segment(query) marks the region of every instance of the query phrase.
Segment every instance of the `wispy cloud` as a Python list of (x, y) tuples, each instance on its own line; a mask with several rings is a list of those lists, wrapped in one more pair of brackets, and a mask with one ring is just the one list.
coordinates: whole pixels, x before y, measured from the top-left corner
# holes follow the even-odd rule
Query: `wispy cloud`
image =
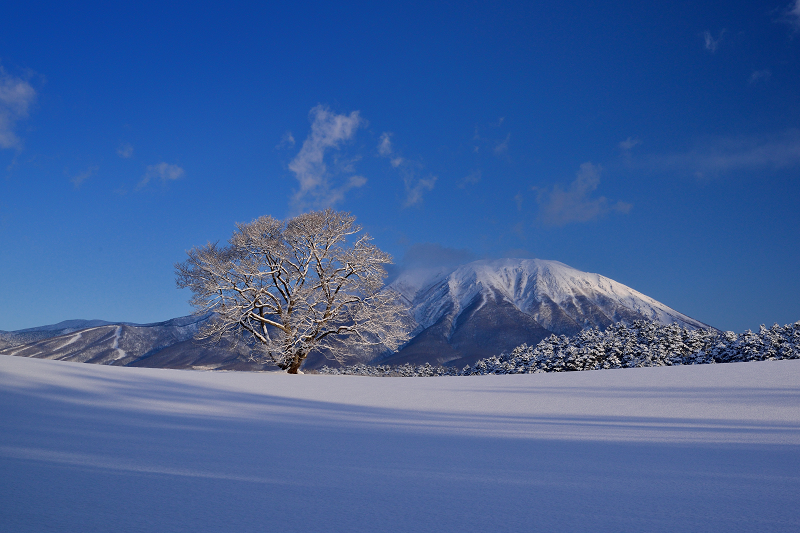
[(152, 179), (160, 179), (163, 183), (170, 181), (176, 180), (180, 178), (185, 174), (184, 169), (177, 165), (169, 164), (165, 162), (161, 162), (155, 165), (149, 165), (146, 170), (146, 172), (137, 186), (137, 189), (140, 189), (147, 185)]
[(71, 178), (70, 180), (75, 188), (80, 187), (83, 182), (95, 174), (99, 169), (99, 165), (91, 165), (88, 169)]
[(503, 156), (508, 154), (511, 134), (507, 132), (503, 138), (498, 138), (503, 125), (505, 121), (506, 117), (499, 117), (497, 121), (486, 124), (474, 126), (472, 138), (472, 151), (477, 154), (487, 151), (492, 153), (496, 156)]
[(462, 189), (469, 185), (473, 185), (479, 183), (482, 179), (482, 171), (479, 169), (475, 169), (460, 181), (458, 187)]
[(390, 164), (395, 168), (400, 167), (406, 160), (402, 157), (394, 153), (394, 149), (391, 140), (392, 133), (388, 132), (383, 132), (380, 137), (378, 147), (378, 152), (380, 156), (388, 158), (390, 160)]
[(512, 134), (508, 133), (504, 140), (497, 142), (493, 150), (496, 155), (500, 155), (504, 154), (508, 152), (509, 144), (511, 135)]
[(800, 31), (800, 0), (796, 0), (786, 8), (784, 17), (786, 21)]
[(643, 143), (638, 137), (629, 137), (618, 144), (619, 148), (624, 152), (629, 152), (635, 147)]
[(707, 30), (703, 33), (705, 49), (712, 53), (715, 53), (722, 40), (726, 30), (722, 29), (719, 33), (716, 39), (712, 36), (711, 32)]
[(126, 159), (132, 157), (134, 151), (134, 147), (128, 142), (124, 142), (119, 145), (116, 151), (119, 157)]
[[(294, 173), (300, 187), (293, 196), (292, 202), (297, 209), (303, 209), (307, 207), (329, 207), (342, 200), (346, 192), (351, 189), (363, 186), (366, 182), (366, 178), (359, 176), (351, 176), (338, 186), (332, 182), (333, 176), (329, 173), (325, 160), (326, 152), (339, 149), (343, 143), (353, 139), (358, 128), (366, 124), (357, 110), (348, 114), (336, 114), (323, 105), (318, 105), (310, 110), (311, 131), (297, 155), (289, 164), (289, 169)], [(352, 172), (352, 160), (349, 166), (341, 167), (340, 172)]]
[(403, 269), (424, 268), (447, 266), (456, 266), (473, 261), (477, 258), (474, 253), (467, 249), (459, 249), (446, 247), (436, 243), (415, 243), (408, 247), (402, 259), (396, 264)]
[(2, 66), (0, 66), (0, 148), (9, 149), (9, 148), (22, 149), (22, 142), (15, 132), (17, 121), (28, 117), (29, 109), (37, 97), (35, 90), (27, 80), (8, 74)]
[(663, 155), (653, 155), (641, 159), (638, 164), (654, 171), (673, 170), (689, 171), (700, 177), (712, 177), (738, 171), (759, 171), (800, 167), (800, 130), (791, 130), (780, 134), (759, 138), (712, 138), (685, 152)]
[(388, 159), (392, 167), (397, 169), (403, 180), (406, 194), (403, 204), (404, 207), (409, 207), (420, 204), (423, 200), (425, 193), (433, 189), (438, 178), (430, 174), (426, 179), (420, 177), (423, 167), (421, 164), (408, 159), (396, 153), (391, 141), (392, 133), (388, 132), (383, 132), (380, 137), (378, 147), (378, 154), (383, 157)]
[(293, 135), (289, 130), (281, 137), (281, 141), (276, 145), (275, 149), (286, 149), (293, 148), (296, 143), (295, 139)]
[(406, 198), (404, 203), (404, 207), (408, 207), (420, 204), (422, 202), (424, 193), (433, 189), (437, 180), (437, 176), (430, 175), (428, 178), (404, 177), (404, 180), (406, 192)]
[(543, 224), (555, 226), (561, 226), (574, 222), (586, 222), (612, 212), (628, 213), (633, 205), (620, 201), (613, 203), (604, 197), (593, 197), (592, 193), (597, 189), (600, 182), (601, 167), (588, 162), (581, 165), (575, 179), (565, 191), (558, 185), (545, 189), (535, 188), (540, 209), (539, 218)]
[(749, 78), (748, 83), (751, 85), (761, 81), (768, 81), (771, 77), (771, 71), (768, 69), (764, 69), (762, 70), (758, 70), (753, 72)]
[(380, 156), (387, 157), (391, 157), (393, 150), (391, 140), (391, 132), (383, 132), (380, 137), (378, 147), (378, 152)]
[(436, 243), (416, 243), (410, 245), (406, 250), (402, 258), (387, 267), (388, 276), (386, 283), (392, 283), (400, 273), (410, 270), (433, 270), (453, 268), (480, 258), (468, 249), (449, 248)]

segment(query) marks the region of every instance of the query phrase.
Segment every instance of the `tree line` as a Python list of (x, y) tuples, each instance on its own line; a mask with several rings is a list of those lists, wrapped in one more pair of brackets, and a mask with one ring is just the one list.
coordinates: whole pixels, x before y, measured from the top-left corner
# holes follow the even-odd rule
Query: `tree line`
[(509, 352), (483, 359), (461, 369), (423, 365), (374, 366), (358, 365), (340, 368), (323, 367), (319, 373), (336, 374), (382, 376), (459, 376), (497, 374), (521, 374), (682, 365), (723, 363), (800, 358), (800, 321), (782, 326), (776, 324), (769, 328), (762, 325), (756, 333), (750, 330), (740, 334), (709, 329), (690, 329), (676, 324), (664, 325), (642, 320), (628, 325), (621, 323), (613, 324), (603, 331), (597, 328), (587, 329), (571, 337), (551, 335), (534, 346), (524, 344)]

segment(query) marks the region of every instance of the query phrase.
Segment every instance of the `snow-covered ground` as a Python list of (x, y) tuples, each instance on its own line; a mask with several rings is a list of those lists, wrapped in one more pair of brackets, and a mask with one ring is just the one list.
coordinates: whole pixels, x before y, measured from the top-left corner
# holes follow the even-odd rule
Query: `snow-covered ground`
[(162, 532), (337, 531), (667, 531), (800, 531), (800, 360), (529, 375), (431, 378), (397, 378), (209, 372), (117, 367), (0, 356), (0, 531)]

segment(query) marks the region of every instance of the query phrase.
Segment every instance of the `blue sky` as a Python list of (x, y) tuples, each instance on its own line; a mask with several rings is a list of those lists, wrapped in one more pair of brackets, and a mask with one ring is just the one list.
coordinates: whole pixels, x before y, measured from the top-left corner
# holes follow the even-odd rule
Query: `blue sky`
[(0, 29), (0, 330), (11, 330), (78, 318), (154, 322), (190, 313), (188, 293), (175, 289), (173, 267), (192, 246), (229, 238), (235, 224), (267, 214), (280, 218), (327, 205), (350, 211), (400, 265), (500, 257), (540, 257), (611, 277), (710, 325), (737, 331), (800, 318), (800, 2), (562, 3), (502, 2), (402, 3), (187, 4), (72, 5), (31, 2), (3, 5)]

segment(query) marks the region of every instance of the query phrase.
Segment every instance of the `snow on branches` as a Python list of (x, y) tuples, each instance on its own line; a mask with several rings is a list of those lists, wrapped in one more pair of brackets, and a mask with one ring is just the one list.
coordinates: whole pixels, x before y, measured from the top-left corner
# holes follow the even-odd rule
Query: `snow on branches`
[(472, 367), (464, 370), (464, 374), (503, 374), (551, 372), (718, 363), (776, 359), (789, 359), (800, 358), (800, 322), (782, 327), (777, 324), (768, 329), (762, 325), (758, 333), (748, 331), (740, 335), (730, 332), (722, 332), (712, 329), (687, 329), (676, 324), (662, 325), (646, 321), (636, 321), (628, 326), (619, 322), (602, 331), (598, 329), (587, 329), (570, 338), (552, 335), (533, 347), (522, 345), (509, 353), (479, 361)]
[(193, 294), (190, 302), (199, 314), (213, 312), (214, 317), (197, 338), (219, 340), (227, 337), (253, 345), (252, 357), (271, 362), (290, 373), (296, 373), (311, 351), (316, 350), (341, 363), (354, 354), (354, 349), (379, 346), (383, 349), (394, 350), (407, 340), (406, 309), (394, 293), (382, 287), (386, 274), (384, 265), (391, 263), (391, 257), (373, 245), (368, 234), (357, 235), (362, 230), (350, 213), (327, 210), (308, 213), (283, 221), (265, 215), (249, 223), (240, 223), (226, 246), (212, 243), (189, 250), (187, 260), (175, 265), (178, 288), (190, 288)]

